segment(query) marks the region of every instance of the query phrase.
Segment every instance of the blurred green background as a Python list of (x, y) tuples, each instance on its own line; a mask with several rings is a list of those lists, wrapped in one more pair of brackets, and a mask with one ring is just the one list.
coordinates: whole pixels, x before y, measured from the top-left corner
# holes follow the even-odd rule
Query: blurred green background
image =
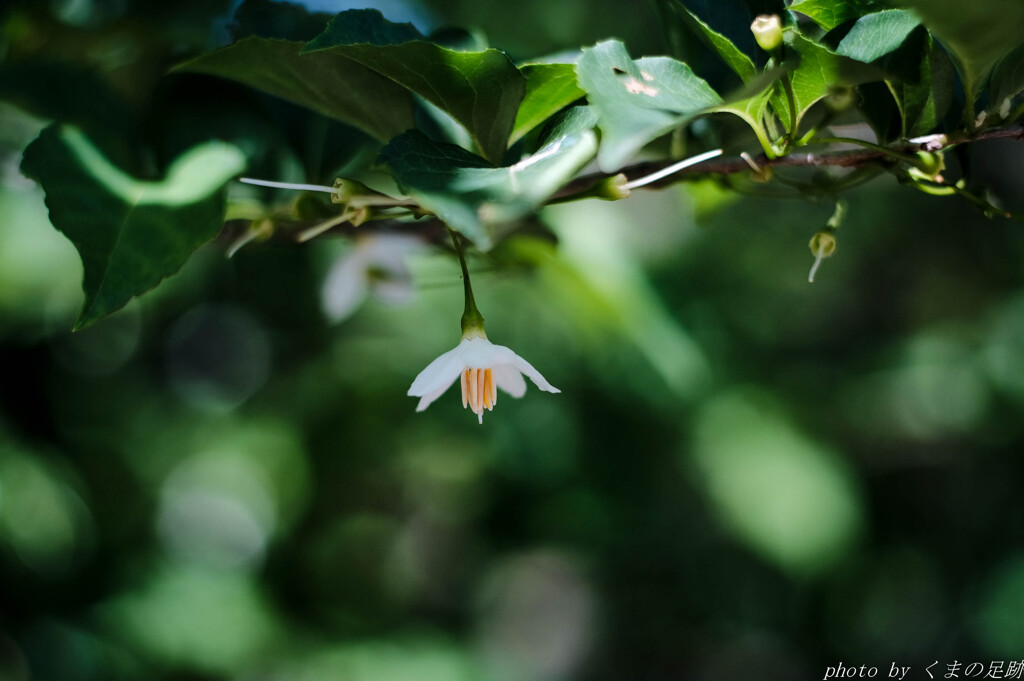
[[(255, 243), (226, 260), (223, 243), (210, 245), (158, 290), (81, 333), (68, 333), (82, 297), (76, 250), (49, 225), (41, 191), (17, 171), (21, 151), (50, 119), (71, 120), (91, 131), (125, 167), (156, 171), (189, 143), (222, 133), (249, 150), (255, 175), (329, 182), (335, 170), (366, 151), (356, 133), (298, 115), (280, 104), (218, 81), (162, 78), (168, 65), (229, 40), (232, 2), (61, 1), (16, 3), (0, 13), (0, 576), (0, 680), (234, 679), (248, 681), (557, 681), (575, 679), (816, 679), (828, 665), (913, 665), (916, 679), (931, 662), (1020, 659), (1024, 646), (1024, 463), (1024, 233), (1011, 222), (989, 221), (955, 200), (919, 195), (884, 178), (853, 194), (837, 252), (808, 286), (808, 240), (832, 214), (830, 205), (723, 194), (708, 184), (643, 193), (619, 203), (586, 202), (547, 209), (540, 218), (555, 238), (523, 234), (471, 262), (477, 297), (493, 342), (511, 346), (564, 392), (503, 399), (480, 427), (452, 391), (420, 415), (404, 392), (423, 366), (457, 342), (462, 289), (456, 260), (426, 245), (411, 250), (412, 290), (373, 259), (345, 280), (372, 288), (365, 304), (335, 324), (324, 311), (327, 274), (361, 247), (328, 238), (303, 246)], [(395, 2), (374, 5), (427, 31), (447, 23), (475, 27), (520, 59), (619, 36), (637, 56), (668, 50), (649, 5), (608, 0)], [(971, 148), (970, 165), (1009, 204), (1021, 203), (1021, 144), (990, 142)], [(309, 5), (329, 13), (366, 4), (322, 1)], [(316, 168), (302, 152), (315, 143), (324, 153)]]

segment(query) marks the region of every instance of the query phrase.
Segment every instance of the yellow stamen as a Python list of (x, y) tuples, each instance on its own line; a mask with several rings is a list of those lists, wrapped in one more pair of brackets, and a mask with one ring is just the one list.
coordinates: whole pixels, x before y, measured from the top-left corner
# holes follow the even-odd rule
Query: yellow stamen
[(463, 408), (468, 407), (479, 416), (481, 423), (484, 409), (492, 410), (496, 403), (497, 395), (497, 389), (492, 369), (469, 368), (462, 371), (460, 377), (461, 381)]
[(476, 375), (477, 369), (469, 369), (467, 372), (467, 379), (469, 390), (469, 395), (468, 399), (469, 405), (472, 411), (477, 412), (478, 410), (476, 406), (478, 401)]
[(485, 398), (485, 405), (488, 410), (492, 410), (494, 403), (494, 387), (492, 370), (488, 368), (485, 371), (484, 394)]
[(485, 394), (485, 380), (486, 370), (477, 369), (477, 376), (478, 385), (477, 394), (478, 397), (475, 411), (481, 415), (486, 401)]

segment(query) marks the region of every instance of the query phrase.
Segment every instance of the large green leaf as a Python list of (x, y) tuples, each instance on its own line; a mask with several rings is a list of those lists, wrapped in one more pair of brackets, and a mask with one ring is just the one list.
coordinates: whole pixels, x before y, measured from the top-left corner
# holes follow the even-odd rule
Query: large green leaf
[(300, 55), (303, 43), (251, 36), (229, 46), (179, 65), (175, 70), (203, 73), (233, 80), (285, 99), (359, 128), (382, 142), (414, 126), (414, 100), (405, 88), (341, 54), (327, 52), (309, 55)]
[(884, 10), (859, 18), (849, 32), (842, 40), (835, 53), (863, 62), (872, 62), (899, 48), (915, 28), (921, 24), (920, 18), (911, 10)]
[(729, 38), (714, 30), (698, 17), (680, 0), (667, 0), (667, 4), (671, 7), (674, 15), (678, 17), (686, 28), (695, 35), (720, 57), (725, 64), (740, 77), (742, 81), (746, 82), (752, 79), (757, 75), (757, 71), (750, 57), (737, 47)]
[(51, 222), (73, 242), (83, 261), (85, 302), (74, 328), (79, 329), (122, 307), (132, 298), (152, 288), (179, 269), (197, 248), (217, 236), (222, 226), (225, 206), (224, 185), (244, 168), (245, 160), (238, 148), (221, 142), (209, 142), (182, 155), (170, 168), (165, 179), (158, 182), (138, 181), (112, 165), (79, 130), (52, 124), (26, 149), (21, 168), (25, 175), (38, 181), (44, 190)]
[(586, 95), (577, 84), (575, 68), (574, 64), (559, 63), (527, 64), (519, 68), (527, 80), (525, 95), (517, 113), (510, 141), (514, 143), (556, 113), (573, 102)]
[[(791, 60), (787, 58), (787, 68), (791, 69), (790, 75), (796, 112), (795, 120), (797, 128), (809, 109), (838, 86), (852, 86), (883, 79), (883, 74), (880, 70), (863, 63), (838, 55), (792, 31), (787, 30), (785, 34), (787, 49), (799, 55), (795, 67), (790, 65)], [(771, 102), (788, 126), (791, 119), (788, 99), (778, 88)]]
[(586, 107), (577, 107), (562, 115), (559, 123), (554, 125), (537, 152), (508, 167), (494, 168), (485, 160), (457, 146), (433, 142), (418, 131), (410, 131), (396, 138), (381, 151), (380, 160), (390, 167), (401, 188), (424, 208), (436, 214), (442, 221), (471, 239), (484, 251), (493, 245), (498, 226), (518, 219), (534, 211), (592, 159), (597, 149), (596, 135), (592, 129), (597, 117)]
[(954, 68), (948, 56), (932, 39), (925, 31), (925, 35), (919, 53), (920, 72), (914, 81), (890, 79), (887, 83), (899, 109), (902, 122), (902, 137), (909, 138), (929, 133), (940, 123), (952, 101), (954, 86)]
[(706, 109), (722, 103), (722, 98), (703, 80), (695, 75), (687, 65), (666, 57), (645, 58), (633, 61), (620, 41), (607, 41), (585, 49), (577, 67), (578, 79), (597, 115), (602, 138), (598, 159), (599, 167), (608, 172), (618, 169), (645, 145)]
[[(502, 161), (526, 87), (526, 79), (503, 52), (493, 49), (476, 52), (460, 52), (428, 42), (410, 25), (389, 23), (377, 10), (351, 10), (337, 15), (328, 25), (325, 31), (303, 48), (302, 55), (312, 57), (333, 56), (348, 59), (376, 72), (436, 105), (464, 126), (487, 159), (496, 164)], [(357, 93), (362, 99), (371, 100), (377, 96), (374, 90), (367, 88)]]
[(966, 114), (970, 115), (981, 88), (996, 62), (1024, 42), (1024, 2), (1017, 0), (899, 0), (898, 4), (915, 10), (932, 33), (954, 54), (961, 72), (968, 98)]
[(846, 22), (889, 7), (890, 3), (883, 0), (801, 0), (790, 5), (790, 10), (802, 13), (810, 18), (828, 32)]

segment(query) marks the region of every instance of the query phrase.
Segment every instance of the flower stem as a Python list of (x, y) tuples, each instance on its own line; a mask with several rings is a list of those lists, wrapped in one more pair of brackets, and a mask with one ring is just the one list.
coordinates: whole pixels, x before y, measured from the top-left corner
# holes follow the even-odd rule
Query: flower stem
[(476, 305), (472, 289), (469, 272), (459, 235), (448, 226), (448, 231), (452, 241), (454, 249), (458, 256), (463, 275), (465, 302), (465, 306), (461, 321), (463, 338), (486, 337), (484, 330), (484, 320)]

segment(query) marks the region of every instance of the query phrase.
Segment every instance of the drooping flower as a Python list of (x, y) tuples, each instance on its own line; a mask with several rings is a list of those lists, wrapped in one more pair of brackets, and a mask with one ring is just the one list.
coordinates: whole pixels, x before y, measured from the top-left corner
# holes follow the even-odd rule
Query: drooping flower
[(435, 359), (415, 378), (407, 395), (421, 398), (417, 406), (416, 412), (423, 411), (452, 385), (457, 380), (461, 380), (463, 407), (469, 407), (477, 416), (481, 424), (485, 408), (490, 411), (496, 403), (498, 388), (516, 398), (522, 397), (527, 389), (524, 374), (540, 389), (552, 393), (562, 392), (550, 384), (531, 364), (507, 347), (491, 343), (482, 332), (464, 337), (458, 346)]
[(377, 233), (361, 236), (355, 240), (351, 249), (335, 261), (326, 278), (322, 290), (322, 305), (324, 313), (331, 322), (339, 322), (350, 316), (364, 301), (368, 292), (388, 304), (404, 304), (411, 300), (414, 292), (411, 273), (406, 258), (425, 247), (421, 238), (412, 235)]

